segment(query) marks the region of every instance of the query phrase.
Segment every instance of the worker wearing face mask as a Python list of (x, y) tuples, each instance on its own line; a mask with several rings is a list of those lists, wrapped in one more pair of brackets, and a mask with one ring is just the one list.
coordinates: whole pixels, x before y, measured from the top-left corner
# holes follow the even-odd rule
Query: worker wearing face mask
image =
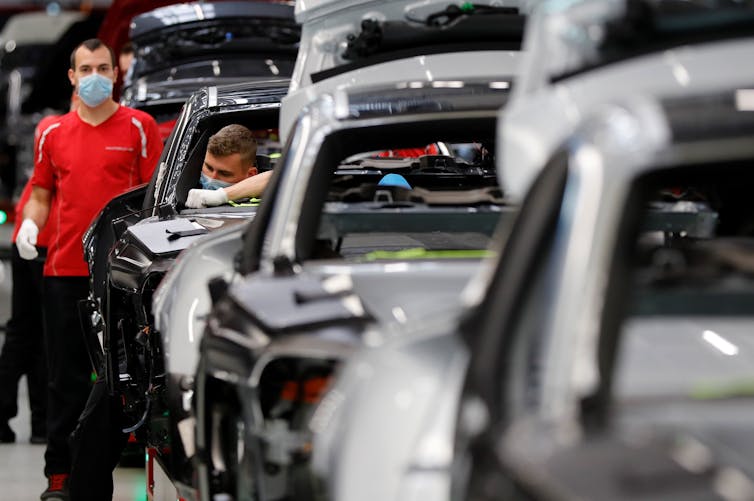
[(222, 128), (209, 139), (200, 177), (201, 189), (191, 189), (186, 200), (187, 207), (196, 208), (220, 205), (229, 201), (260, 196), (271, 175), (271, 171), (259, 174), (256, 165), (256, 156), (257, 144), (251, 131), (242, 125), (232, 124)]
[[(76, 485), (69, 477), (75, 468), (86, 468), (89, 464), (108, 463), (114, 455), (106, 439), (83, 445), (80, 462), (72, 460), (70, 436), (80, 419), (96, 424), (105, 421), (95, 412), (83, 413), (91, 388), (91, 367), (79, 318), (78, 302), (87, 298), (89, 290), (89, 269), (83, 253), (82, 237), (92, 220), (111, 199), (132, 187), (149, 180), (163, 148), (156, 121), (146, 113), (121, 106), (112, 99), (113, 84), (117, 77), (116, 59), (111, 49), (95, 38), (84, 42), (73, 51), (68, 77), (80, 101), (77, 109), (55, 119), (41, 131), (36, 155), (31, 194), (23, 212), (24, 218), (15, 241), (19, 254), (23, 259), (35, 259), (38, 232), (50, 223), (53, 231), (49, 238), (42, 285), (46, 351), (48, 364), (47, 409), (47, 445), (44, 471), (49, 483), (41, 498), (47, 501), (69, 501), (69, 487)], [(79, 489), (92, 499), (110, 499), (113, 479), (93, 476), (82, 481)]]

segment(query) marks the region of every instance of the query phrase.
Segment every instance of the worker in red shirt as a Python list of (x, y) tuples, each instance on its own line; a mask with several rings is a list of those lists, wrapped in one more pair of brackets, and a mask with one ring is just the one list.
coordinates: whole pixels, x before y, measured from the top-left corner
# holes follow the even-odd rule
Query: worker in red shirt
[(121, 106), (112, 99), (112, 89), (117, 76), (117, 62), (112, 50), (96, 38), (84, 42), (73, 51), (68, 76), (80, 100), (78, 109), (60, 117), (41, 132), (32, 181), (32, 194), (24, 209), (24, 220), (19, 230), (16, 243), (20, 256), (28, 260), (36, 257), (37, 232), (47, 224), (50, 214), (55, 214), (54, 231), (50, 237), (43, 281), (43, 305), (45, 312), (45, 337), (48, 362), (48, 437), (44, 472), (48, 479), (48, 487), (40, 498), (49, 501), (68, 500), (68, 479), (71, 469), (71, 452), (68, 441), (86, 404), (91, 387), (91, 368), (78, 315), (78, 302), (88, 297), (88, 267), (83, 254), (82, 237), (92, 220), (110, 199), (131, 187), (149, 180), (161, 154), (162, 144), (155, 120), (145, 113)]
[[(12, 276), (11, 315), (7, 325), (6, 338), (0, 353), (0, 442), (7, 443), (16, 441), (15, 434), (7, 422), (17, 414), (18, 386), (21, 376), (26, 374), (31, 418), (31, 443), (40, 444), (46, 443), (47, 373), (43, 337), (43, 316), (41, 298), (43, 268), (47, 244), (54, 226), (47, 224), (36, 240), (40, 256), (32, 260), (20, 258), (15, 242), (21, 225), (23, 209), (31, 194), (32, 187), (31, 182), (27, 182), (15, 206), (16, 222), (11, 240), (11, 272)], [(42, 130), (58, 119), (59, 115), (48, 115), (40, 120), (34, 132), (34, 151), (36, 155)], [(73, 95), (70, 109), (74, 110), (78, 100)]]
[[(43, 315), (41, 297), (43, 268), (49, 236), (53, 230), (53, 224), (47, 224), (36, 240), (40, 255), (36, 259), (28, 260), (21, 258), (15, 244), (21, 224), (23, 209), (31, 194), (32, 186), (28, 179), (15, 206), (16, 221), (11, 240), (11, 273), (12, 277), (11, 306), (11, 316), (7, 323), (6, 338), (0, 353), (0, 442), (14, 442), (17, 437), (7, 422), (17, 414), (18, 386), (21, 376), (26, 374), (31, 421), (31, 444), (46, 444), (47, 371), (43, 335)], [(42, 118), (35, 128), (33, 150), (37, 154), (41, 132), (56, 120), (60, 115), (49, 115)], [(70, 111), (78, 105), (78, 100), (74, 93), (71, 98)]]
[[(21, 376), (26, 374), (31, 418), (31, 442), (39, 444), (46, 442), (46, 421), (47, 379), (44, 353), (41, 296), (43, 259), (28, 261), (19, 256), (15, 243), (16, 236), (20, 226), (20, 219), (18, 219), (11, 242), (11, 273), (12, 277), (11, 314), (7, 324), (6, 337), (0, 353), (0, 442), (6, 443), (15, 442), (16, 436), (8, 423), (18, 412), (18, 387)], [(18, 214), (31, 193), (31, 185), (27, 184), (16, 207)], [(38, 237), (38, 244), (45, 248), (49, 232), (46, 228)]]

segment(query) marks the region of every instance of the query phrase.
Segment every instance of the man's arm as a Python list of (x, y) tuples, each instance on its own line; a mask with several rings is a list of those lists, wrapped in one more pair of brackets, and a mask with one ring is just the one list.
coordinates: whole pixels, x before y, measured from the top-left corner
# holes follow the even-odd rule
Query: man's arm
[(224, 204), (231, 200), (236, 200), (244, 198), (256, 198), (261, 196), (271, 177), (273, 171), (268, 171), (247, 178), (231, 186), (215, 190), (191, 189), (188, 194), (186, 202), (186, 206), (190, 208), (198, 208), (216, 206)]
[(268, 171), (249, 177), (230, 186), (222, 189), (227, 193), (228, 200), (236, 200), (244, 198), (257, 198), (261, 196), (271, 177), (273, 171)]
[(48, 218), (49, 214), (51, 199), (51, 191), (38, 186), (33, 186), (30, 197), (23, 210), (24, 219), (31, 219), (39, 229), (43, 228)]

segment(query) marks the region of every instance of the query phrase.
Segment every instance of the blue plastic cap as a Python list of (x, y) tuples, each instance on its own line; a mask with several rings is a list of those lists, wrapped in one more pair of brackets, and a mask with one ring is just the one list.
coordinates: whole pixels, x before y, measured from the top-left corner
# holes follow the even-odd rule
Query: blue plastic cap
[(395, 186), (407, 189), (412, 189), (411, 185), (408, 182), (402, 175), (393, 173), (391, 173), (384, 176), (378, 183), (379, 186)]

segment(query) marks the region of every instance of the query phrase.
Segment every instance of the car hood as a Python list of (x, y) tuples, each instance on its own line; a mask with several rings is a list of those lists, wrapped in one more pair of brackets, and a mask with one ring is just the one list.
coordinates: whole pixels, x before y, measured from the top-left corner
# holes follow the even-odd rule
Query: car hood
[[(301, 45), (296, 69), (291, 86), (291, 92), (312, 83), (312, 75), (352, 61), (346, 50), (349, 41), (349, 35), (356, 36), (362, 31), (362, 21), (374, 19), (382, 23), (391, 22), (406, 23), (400, 27), (406, 30), (425, 27), (429, 16), (445, 10), (449, 2), (442, 0), (426, 0), (419, 2), (412, 0), (322, 0), (308, 1), (300, 0), (296, 2), (295, 13), (296, 21), (302, 26)], [(495, 0), (475, 2), (477, 6), (494, 6), (500, 4)], [(403, 39), (402, 44), (414, 43), (412, 32), (409, 38)], [(376, 40), (378, 44), (383, 40)]]
[(167, 373), (178, 375), (193, 375), (197, 367), (199, 355), (199, 347), (204, 333), (206, 316), (211, 312), (212, 304), (207, 285), (211, 278), (221, 277), (230, 282), (234, 277), (233, 257), (241, 247), (241, 234), (251, 217), (238, 224), (227, 224), (208, 235), (196, 239), (176, 258), (155, 291), (153, 298), (153, 311), (156, 329), (161, 335), (165, 357), (165, 369)]
[[(427, 25), (427, 18), (446, 9), (447, 2), (428, 0), (420, 3), (404, 0), (381, 1), (375, 0), (342, 2), (330, 0), (300, 1), (296, 3), (296, 20), (302, 24), (301, 41), (288, 96), (282, 101), (280, 125), (281, 138), (285, 140), (293, 123), (305, 106), (323, 94), (347, 87), (409, 84), (415, 86), (431, 86), (439, 82), (461, 82), (471, 79), (508, 82), (516, 71), (523, 27), (523, 17), (515, 12), (493, 15), (463, 16), (441, 28)], [(495, 0), (474, 4), (489, 7), (495, 5)]]
[[(362, 320), (377, 328), (369, 330), (370, 342), (379, 343), (389, 338), (405, 324), (418, 324), (439, 314), (458, 308), (458, 298), (466, 284), (479, 266), (479, 259), (461, 259), (441, 261), (426, 260), (393, 262), (340, 263), (327, 261), (304, 264), (302, 272), (292, 276), (270, 276), (263, 272), (251, 273), (241, 282), (231, 287), (229, 293), (243, 314), (270, 334), (287, 333), (310, 329), (332, 321)], [(305, 300), (301, 298), (318, 298)]]
[[(293, 18), (293, 9), (290, 5), (261, 2), (220, 2), (216, 3), (194, 2), (162, 7), (135, 17), (131, 24), (130, 37), (136, 48), (135, 59), (125, 78), (126, 87), (155, 73), (153, 80), (216, 77), (231, 70), (222, 68), (221, 63), (224, 59), (232, 60), (256, 55), (263, 60), (281, 58), (293, 60), (298, 49), (299, 29)], [(286, 76), (285, 71), (276, 74), (272, 66), (259, 76)], [(235, 70), (248, 73), (252, 69), (242, 67)], [(200, 61), (209, 61), (207, 65), (198, 65)]]
[[(121, 239), (130, 241), (125, 247), (140, 249), (151, 259), (167, 258), (171, 259), (199, 239), (220, 229), (229, 227), (246, 221), (255, 214), (256, 207), (251, 207), (235, 213), (230, 212), (222, 213), (208, 213), (206, 217), (202, 217), (201, 211), (197, 210), (189, 216), (177, 216), (173, 218), (162, 220), (155, 216), (140, 221), (127, 228)], [(117, 252), (113, 257), (117, 259)]]

